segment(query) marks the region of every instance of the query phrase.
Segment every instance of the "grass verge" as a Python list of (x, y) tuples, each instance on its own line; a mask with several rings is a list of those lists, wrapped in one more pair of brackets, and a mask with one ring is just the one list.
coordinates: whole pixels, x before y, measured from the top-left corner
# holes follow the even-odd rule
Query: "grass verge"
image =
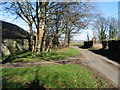
[(80, 55), (80, 52), (72, 48), (65, 48), (61, 49), (54, 50), (51, 52), (43, 52), (39, 55), (41, 56), (36, 57), (36, 53), (28, 52), (23, 53), (19, 54), (16, 54), (5, 58), (5, 60), (7, 60), (9, 62), (32, 62), (36, 61), (49, 60), (58, 60), (63, 59), (69, 57)]
[(37, 87), (41, 86), (45, 88), (103, 88), (107, 86), (107, 83), (99, 77), (95, 76), (92, 72), (88, 71), (87, 69), (82, 66), (78, 65), (56, 65), (52, 66), (37, 67), (21, 68), (3, 68), (3, 75), (2, 73), (3, 78), (2, 85), (3, 83), (3, 88), (28, 88)]

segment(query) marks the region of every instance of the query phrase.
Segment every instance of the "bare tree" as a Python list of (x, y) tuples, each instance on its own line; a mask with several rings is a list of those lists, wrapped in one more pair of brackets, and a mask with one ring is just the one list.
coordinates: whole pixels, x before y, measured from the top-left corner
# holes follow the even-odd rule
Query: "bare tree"
[(65, 26), (66, 24), (65, 35), (65, 39), (67, 39), (68, 45), (69, 47), (70, 42), (72, 37), (79, 32), (81, 31), (79, 30), (82, 30), (86, 28), (88, 28), (88, 27), (94, 18), (94, 16), (97, 14), (93, 14), (96, 12), (95, 7), (96, 6), (94, 6), (90, 3), (86, 3), (80, 2), (82, 3), (77, 3), (67, 8), (69, 10), (66, 14), (65, 19), (66, 23)]
[(112, 17), (110, 18), (108, 18), (109, 28), (109, 39), (116, 39), (117, 38), (118, 30), (118, 23), (116, 19)]
[[(36, 0), (36, 2), (31, 2), (28, 0), (26, 1), (28, 2), (17, 1), (19, 2), (13, 2), (9, 3), (9, 10), (12, 11), (21, 18), (29, 25), (30, 29), (31, 37), (31, 42), (33, 37), (32, 36), (33, 34), (32, 27), (35, 26), (37, 31), (37, 55), (41, 54), (39, 53), (43, 51), (44, 51), (48, 52), (52, 44), (56, 45), (57, 48), (59, 43), (59, 38), (65, 31), (65, 37), (67, 37), (68, 46), (70, 43), (70, 41), (74, 34), (78, 33), (79, 31), (80, 30), (86, 28), (94, 15), (92, 11), (93, 7), (92, 5), (88, 3), (79, 2), (63, 3), (65, 2), (40, 2), (40, 0)], [(46, 42), (48, 42), (47, 46), (46, 43)], [(43, 28), (44, 26), (44, 30)], [(48, 37), (50, 38), (47, 38)], [(32, 42), (31, 43), (32, 45)]]
[(97, 34), (99, 35), (97, 35), (99, 39), (102, 43), (103, 47), (103, 49), (106, 48), (106, 43), (104, 42), (107, 38), (108, 24), (108, 20), (105, 18), (100, 16), (95, 22), (94, 24), (94, 28), (97, 30)]

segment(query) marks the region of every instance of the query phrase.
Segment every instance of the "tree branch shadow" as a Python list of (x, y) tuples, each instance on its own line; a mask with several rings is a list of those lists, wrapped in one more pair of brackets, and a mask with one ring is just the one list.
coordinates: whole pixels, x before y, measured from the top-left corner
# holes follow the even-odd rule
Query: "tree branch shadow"
[(45, 90), (45, 89), (44, 85), (40, 83), (40, 81), (38, 77), (38, 68), (36, 71), (35, 79), (30, 83), (27, 85), (29, 86), (28, 89), (32, 90), (36, 90), (40, 89)]
[(2, 83), (2, 90), (9, 90), (13, 89), (18, 90), (16, 89), (21, 90), (45, 90), (45, 88), (43, 84), (41, 84), (39, 79), (38, 72), (38, 68), (35, 73), (35, 77), (33, 81), (29, 83), (25, 83), (24, 85), (20, 82), (14, 82), (11, 80), (7, 78), (7, 79), (4, 77), (3, 76)]

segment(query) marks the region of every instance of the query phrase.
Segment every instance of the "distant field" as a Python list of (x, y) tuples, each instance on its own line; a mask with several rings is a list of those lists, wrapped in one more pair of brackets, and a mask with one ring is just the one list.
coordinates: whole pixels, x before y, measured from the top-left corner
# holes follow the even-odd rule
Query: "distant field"
[(80, 46), (84, 45), (84, 41), (71, 41), (70, 45), (75, 46)]

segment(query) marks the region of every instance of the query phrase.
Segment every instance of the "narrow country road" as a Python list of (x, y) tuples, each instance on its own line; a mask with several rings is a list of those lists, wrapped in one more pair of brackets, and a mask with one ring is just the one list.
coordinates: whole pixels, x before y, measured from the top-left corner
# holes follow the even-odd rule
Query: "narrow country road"
[(87, 62), (85, 64), (92, 68), (103, 75), (108, 79), (109, 79), (110, 82), (116, 87), (118, 87), (118, 65), (120, 65), (114, 62), (112, 62), (106, 58), (100, 55), (95, 54), (90, 51), (86, 50), (88, 49), (83, 49), (76, 47), (72, 47), (75, 48), (77, 50), (86, 58)]

